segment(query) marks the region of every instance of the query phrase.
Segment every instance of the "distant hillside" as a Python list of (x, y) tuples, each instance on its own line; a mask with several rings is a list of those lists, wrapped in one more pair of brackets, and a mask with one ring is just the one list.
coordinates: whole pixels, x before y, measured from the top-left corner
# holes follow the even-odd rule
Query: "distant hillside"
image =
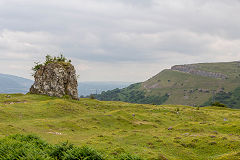
[(99, 82), (95, 81), (97, 82), (79, 82), (78, 84), (78, 88), (79, 96), (87, 96), (91, 94), (101, 93), (102, 91), (106, 91), (115, 89), (116, 88), (120, 88), (120, 89), (128, 86), (132, 83), (130, 82)]
[(110, 91), (94, 96), (100, 100), (113, 100), (138, 103), (170, 104), (177, 104), (199, 106), (206, 104), (209, 104), (213, 101), (218, 101), (227, 105), (232, 108), (240, 108), (240, 95), (237, 88), (240, 87), (240, 62), (235, 62), (208, 63), (204, 63), (174, 66), (170, 69), (167, 69), (162, 71), (153, 77), (146, 81), (141, 83), (135, 84), (123, 89)]
[(33, 81), (31, 80), (16, 76), (12, 75), (4, 74), (0, 74), (0, 93), (26, 93), (28, 92), (30, 87), (33, 83)]

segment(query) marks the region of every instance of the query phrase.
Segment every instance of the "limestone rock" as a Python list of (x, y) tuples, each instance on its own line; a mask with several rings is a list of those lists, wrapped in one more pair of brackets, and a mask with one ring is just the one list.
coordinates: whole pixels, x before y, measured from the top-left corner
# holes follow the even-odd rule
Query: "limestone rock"
[(74, 66), (69, 63), (50, 63), (40, 67), (35, 73), (34, 75), (35, 81), (33, 85), (32, 85), (30, 89), (30, 93), (35, 94), (40, 94), (52, 96), (61, 97), (65, 95), (69, 95), (72, 99), (78, 99), (78, 92), (77, 87), (78, 85), (76, 76), (76, 72), (74, 68)]
[(212, 72), (202, 71), (204, 70), (199, 70), (196, 66), (190, 65), (177, 65), (172, 67), (171, 66), (171, 70), (187, 73), (201, 76), (208, 77), (223, 79), (226, 79), (227, 77), (227, 76), (221, 73)]

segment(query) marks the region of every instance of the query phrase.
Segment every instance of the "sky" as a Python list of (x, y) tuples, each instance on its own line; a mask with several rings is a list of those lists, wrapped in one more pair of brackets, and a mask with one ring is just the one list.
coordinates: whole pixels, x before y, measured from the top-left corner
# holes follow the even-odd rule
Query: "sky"
[(43, 62), (47, 54), (55, 56), (62, 53), (67, 58), (71, 59), (79, 76), (79, 81), (114, 81), (139, 82), (147, 80), (164, 69), (169, 68), (173, 65), (206, 62), (240, 61), (240, 0), (40, 0), (0, 0), (0, 73), (11, 74), (31, 79), (33, 79), (31, 69), (35, 62)]

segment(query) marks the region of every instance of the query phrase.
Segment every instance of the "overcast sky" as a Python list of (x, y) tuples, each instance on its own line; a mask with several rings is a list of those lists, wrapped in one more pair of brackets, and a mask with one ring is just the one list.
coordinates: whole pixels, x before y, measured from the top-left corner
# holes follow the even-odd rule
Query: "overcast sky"
[(153, 76), (162, 70), (176, 64), (183, 64), (201, 62), (209, 62), (232, 61), (240, 60), (240, 0), (0, 0), (0, 73), (4, 73), (16, 75), (31, 79), (31, 67), (34, 65), (33, 61), (43, 61), (46, 54), (57, 55), (62, 53), (67, 57), (71, 59), (76, 68), (77, 72), (80, 76), (79, 81), (122, 81), (137, 82), (144, 81)]

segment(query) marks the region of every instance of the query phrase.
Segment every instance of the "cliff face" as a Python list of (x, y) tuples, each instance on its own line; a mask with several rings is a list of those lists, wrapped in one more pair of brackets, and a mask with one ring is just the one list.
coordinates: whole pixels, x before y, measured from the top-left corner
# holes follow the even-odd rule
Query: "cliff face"
[(69, 95), (72, 99), (78, 99), (78, 92), (77, 87), (78, 85), (76, 76), (76, 72), (73, 65), (69, 64), (59, 63), (50, 63), (45, 65), (44, 65), (39, 68), (34, 75), (35, 81), (33, 85), (32, 85), (30, 89), (30, 93), (37, 94), (42, 94), (52, 96), (61, 97), (65, 95)]
[(173, 70), (183, 72), (192, 74), (206, 77), (218, 78), (222, 79), (226, 79), (227, 77), (226, 75), (219, 73), (214, 72), (210, 72), (199, 70), (198, 70), (196, 66), (188, 65), (177, 65), (175, 66), (174, 66), (170, 69)]

